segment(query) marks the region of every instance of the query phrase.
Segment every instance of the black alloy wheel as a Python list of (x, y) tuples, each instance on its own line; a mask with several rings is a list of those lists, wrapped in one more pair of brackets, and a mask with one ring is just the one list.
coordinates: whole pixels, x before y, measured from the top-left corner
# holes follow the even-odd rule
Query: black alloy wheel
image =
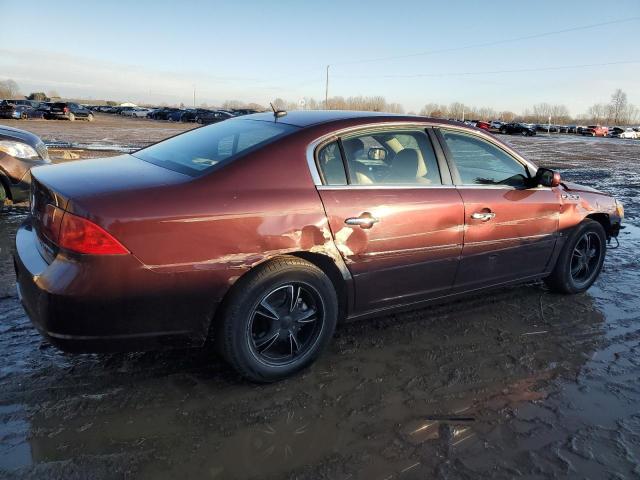
[(606, 254), (606, 243), (607, 237), (604, 227), (598, 221), (588, 218), (579, 223), (568, 237), (559, 254), (555, 265), (549, 276), (543, 280), (553, 292), (572, 294), (584, 292), (595, 282), (602, 269)]
[(599, 266), (603, 250), (600, 237), (594, 231), (586, 231), (580, 238), (573, 249), (570, 266), (570, 273), (576, 287), (580, 288), (592, 282), (594, 278), (599, 272)]
[(324, 322), (324, 311), (322, 299), (317, 291), (311, 285), (295, 282), (278, 287), (266, 294), (254, 309), (251, 320), (247, 329), (247, 340), (252, 353), (258, 361), (271, 366), (280, 366), (289, 364), (308, 352), (316, 342), (322, 330)]

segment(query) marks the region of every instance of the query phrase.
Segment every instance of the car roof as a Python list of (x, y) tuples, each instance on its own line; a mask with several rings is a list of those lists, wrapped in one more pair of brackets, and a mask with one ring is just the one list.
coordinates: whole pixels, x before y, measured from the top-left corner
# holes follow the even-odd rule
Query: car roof
[(410, 115), (396, 114), (380, 112), (356, 111), (332, 110), (302, 111), (297, 110), (287, 112), (287, 115), (280, 117), (276, 120), (272, 112), (265, 112), (247, 115), (242, 118), (247, 119), (269, 121), (274, 121), (299, 127), (306, 127), (321, 124), (346, 120), (362, 120), (364, 124), (367, 120), (380, 121), (434, 121), (439, 123), (454, 124), (458, 123), (445, 120)]

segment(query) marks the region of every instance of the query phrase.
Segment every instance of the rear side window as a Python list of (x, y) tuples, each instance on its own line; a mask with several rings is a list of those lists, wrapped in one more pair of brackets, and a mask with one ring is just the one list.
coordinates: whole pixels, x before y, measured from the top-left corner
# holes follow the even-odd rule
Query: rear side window
[(434, 151), (430, 141), (425, 132), (421, 130), (409, 131), (392, 130), (378, 131), (346, 137), (342, 139), (343, 150), (347, 161), (351, 184), (360, 185), (412, 185), (421, 186), (441, 184), (441, 179)]
[(463, 185), (506, 185), (520, 188), (526, 185), (528, 175), (524, 165), (501, 149), (486, 141), (475, 136), (446, 130), (442, 130), (443, 137), (457, 167)]
[(193, 176), (199, 176), (242, 155), (259, 148), (295, 130), (293, 126), (271, 122), (251, 120), (230, 120), (195, 129), (140, 150), (132, 154), (135, 157), (166, 168)]
[(324, 185), (346, 185), (347, 181), (343, 162), (339, 148), (338, 142), (334, 141), (326, 145), (319, 150), (317, 158), (319, 168)]

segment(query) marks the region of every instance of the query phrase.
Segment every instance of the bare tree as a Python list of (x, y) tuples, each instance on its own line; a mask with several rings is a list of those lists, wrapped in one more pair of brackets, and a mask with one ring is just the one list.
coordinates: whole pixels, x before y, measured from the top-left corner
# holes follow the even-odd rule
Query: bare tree
[(0, 98), (9, 99), (14, 99), (17, 97), (21, 96), (19, 88), (16, 82), (12, 79), (8, 79), (0, 82)]
[(224, 102), (223, 101), (222, 108), (228, 110), (232, 110), (242, 108), (244, 108), (244, 103), (238, 100), (228, 100)]
[(612, 95), (609, 107), (610, 118), (614, 124), (619, 124), (628, 120), (624, 117), (627, 112), (628, 107), (627, 96), (621, 89), (617, 89)]

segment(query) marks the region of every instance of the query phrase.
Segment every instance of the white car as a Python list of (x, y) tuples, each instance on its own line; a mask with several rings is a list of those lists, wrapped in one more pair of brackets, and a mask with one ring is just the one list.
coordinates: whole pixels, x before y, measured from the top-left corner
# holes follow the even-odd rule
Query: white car
[(141, 118), (139, 117), (145, 118), (150, 111), (151, 113), (151, 109), (145, 108), (136, 108), (122, 112), (122, 115)]
[(628, 139), (640, 139), (640, 132), (637, 131), (632, 128), (626, 128), (624, 132), (620, 133), (619, 138)]

